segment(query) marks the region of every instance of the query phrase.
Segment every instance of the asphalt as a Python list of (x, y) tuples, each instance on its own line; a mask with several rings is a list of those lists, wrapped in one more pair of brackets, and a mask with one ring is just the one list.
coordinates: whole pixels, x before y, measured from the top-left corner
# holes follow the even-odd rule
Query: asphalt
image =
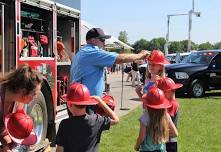
[(124, 74), (124, 78), (123, 85), (122, 84), (122, 72), (114, 72), (116, 73), (108, 74), (107, 75), (107, 83), (111, 84), (110, 85), (110, 93), (114, 98), (116, 102), (115, 113), (120, 117), (128, 113), (140, 105), (141, 105), (141, 103), (135, 91), (135, 88), (133, 87), (131, 82), (126, 82), (126, 80), (127, 74)]

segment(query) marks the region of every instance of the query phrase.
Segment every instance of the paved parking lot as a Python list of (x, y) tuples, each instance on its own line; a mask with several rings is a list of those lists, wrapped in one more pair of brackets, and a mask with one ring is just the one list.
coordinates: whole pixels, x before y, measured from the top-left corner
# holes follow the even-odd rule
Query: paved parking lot
[[(117, 104), (116, 105), (115, 111), (119, 117), (126, 114), (141, 104), (137, 95), (136, 96), (135, 88), (133, 87), (131, 87), (131, 82), (125, 82), (127, 74), (124, 75), (123, 90), (123, 94), (122, 99), (121, 101), (122, 87), (122, 73), (120, 72), (118, 73), (108, 74), (107, 77), (107, 82), (110, 83), (110, 92), (113, 96)], [(121, 110), (122, 107), (125, 110)], [(121, 103), (122, 101), (122, 105)]]

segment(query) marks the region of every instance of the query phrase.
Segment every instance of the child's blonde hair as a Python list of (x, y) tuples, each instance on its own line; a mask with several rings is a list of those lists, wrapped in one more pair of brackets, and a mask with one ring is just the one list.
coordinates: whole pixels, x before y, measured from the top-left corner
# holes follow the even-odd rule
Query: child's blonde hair
[[(162, 68), (163, 69), (159, 70), (158, 76), (163, 77), (165, 76), (165, 68), (162, 64)], [(148, 66), (146, 69), (145, 79), (148, 80), (146, 79), (151, 79), (151, 74), (148, 69)]]
[(152, 140), (154, 144), (156, 144), (165, 143), (169, 138), (169, 124), (167, 116), (166, 109), (156, 109), (148, 108), (148, 112), (150, 120), (150, 122), (147, 127), (147, 134)]

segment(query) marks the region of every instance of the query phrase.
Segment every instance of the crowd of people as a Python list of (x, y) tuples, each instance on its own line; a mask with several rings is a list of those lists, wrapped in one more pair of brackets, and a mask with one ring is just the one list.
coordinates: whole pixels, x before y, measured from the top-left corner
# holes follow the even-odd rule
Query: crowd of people
[[(123, 74), (123, 79), (126, 72), (127, 76), (126, 77), (126, 82), (131, 82), (132, 87), (134, 87), (138, 85), (140, 85), (145, 81), (146, 67), (144, 67), (140, 66), (143, 65), (145, 66), (146, 62), (145, 60), (140, 60), (133, 62), (129, 63), (115, 64), (111, 67), (107, 67), (105, 71), (108, 74), (118, 73)], [(137, 81), (137, 85), (136, 83)]]
[[(173, 80), (165, 76), (164, 65), (168, 63), (162, 52), (158, 50), (151, 51), (142, 51), (137, 54), (120, 54), (104, 51), (105, 40), (110, 38), (111, 36), (104, 33), (102, 29), (98, 28), (93, 28), (87, 32), (86, 39), (87, 45), (80, 49), (72, 59), (72, 63), (70, 71), (70, 85), (66, 93), (62, 98), (66, 103), (70, 114), (68, 118), (61, 121), (56, 137), (56, 152), (97, 152), (99, 148), (99, 144), (102, 132), (110, 129), (111, 126), (116, 125), (120, 120), (113, 110), (102, 97), (104, 89), (104, 74), (105, 70), (118, 65), (123, 65), (121, 69), (128, 74), (127, 81), (130, 81), (130, 74), (132, 77), (132, 86), (137, 88), (135, 90), (142, 103), (143, 111), (139, 119), (140, 125), (139, 133), (134, 148), (136, 151), (147, 152), (177, 152), (177, 138), (178, 132), (176, 127), (178, 118), (179, 106), (178, 102), (175, 97), (175, 90), (183, 86), (180, 84), (175, 84)], [(32, 101), (41, 88), (42, 78), (37, 72), (33, 70), (27, 65), (23, 65), (14, 72), (0, 81), (0, 140), (2, 144), (0, 151), (9, 152), (18, 144), (31, 145), (36, 142), (36, 136), (33, 130), (33, 123), (24, 111), (19, 108), (14, 112), (12, 108), (16, 102), (19, 107)], [(142, 60), (148, 61), (148, 68), (146, 68), (144, 85), (142, 86), (140, 80), (140, 76), (138, 64)], [(27, 128), (23, 131), (10, 122), (21, 121), (28, 122), (27, 126), (24, 122), (22, 126)], [(10, 131), (10, 128), (15, 129), (19, 131)], [(98, 112), (99, 107), (104, 113)], [(110, 96), (107, 100), (114, 100)], [(20, 132), (27, 133), (21, 135)], [(137, 80), (137, 86), (135, 83)]]

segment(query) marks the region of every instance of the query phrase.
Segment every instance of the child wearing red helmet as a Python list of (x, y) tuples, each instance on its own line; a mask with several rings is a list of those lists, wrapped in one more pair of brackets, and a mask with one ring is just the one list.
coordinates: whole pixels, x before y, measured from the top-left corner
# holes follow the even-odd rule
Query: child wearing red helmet
[[(176, 126), (177, 126), (178, 116), (179, 104), (176, 99), (175, 96), (175, 90), (182, 87), (182, 84), (175, 84), (173, 80), (171, 78), (165, 77), (166, 78), (161, 78), (158, 82), (157, 87), (162, 90), (163, 90), (164, 93), (166, 98), (169, 100), (172, 105), (171, 107), (167, 109), (168, 112), (175, 125)], [(167, 152), (177, 152), (177, 139), (172, 137), (168, 139), (170, 140), (166, 143), (166, 148)]]
[(163, 53), (159, 50), (153, 50), (150, 56), (147, 57), (148, 66), (146, 70), (146, 78), (144, 87), (142, 90), (142, 88), (139, 84), (136, 88), (136, 92), (140, 98), (140, 100), (143, 94), (144, 93), (148, 92), (149, 88), (155, 84), (157, 80), (164, 76), (164, 65), (169, 63), (166, 59)]
[(140, 128), (138, 137), (135, 145), (134, 148), (136, 151), (147, 152), (147, 151), (166, 152), (165, 144), (168, 140), (169, 136), (177, 136), (178, 134), (177, 130), (170, 117), (167, 112), (167, 108), (171, 107), (171, 103), (165, 98), (163, 91), (158, 88), (155, 87), (155, 86), (151, 86), (149, 90), (142, 98), (144, 105), (145, 111), (139, 120), (140, 122)]
[[(119, 123), (119, 118), (100, 97), (94, 96), (90, 96), (89, 90), (85, 85), (77, 83), (73, 83), (69, 86), (67, 94), (63, 97), (67, 104), (68, 108), (72, 114), (69, 118), (61, 121), (56, 138), (56, 142), (57, 146), (56, 152), (97, 152), (101, 133), (105, 130), (109, 130), (110, 126)], [(98, 114), (94, 114), (88, 115), (86, 112), (86, 106), (91, 105), (96, 105), (97, 103), (102, 108), (108, 116), (101, 116)]]

